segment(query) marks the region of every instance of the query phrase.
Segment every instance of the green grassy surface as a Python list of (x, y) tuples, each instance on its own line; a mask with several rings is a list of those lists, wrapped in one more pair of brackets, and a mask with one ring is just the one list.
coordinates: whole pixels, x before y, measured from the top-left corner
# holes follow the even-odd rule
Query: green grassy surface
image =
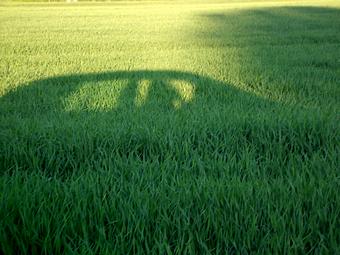
[(340, 254), (339, 112), (340, 108), (340, 5), (338, 1), (234, 2), (219, 3), (173, 3), (57, 4), (1, 5), (0, 11), (0, 253), (9, 254), (325, 254)]

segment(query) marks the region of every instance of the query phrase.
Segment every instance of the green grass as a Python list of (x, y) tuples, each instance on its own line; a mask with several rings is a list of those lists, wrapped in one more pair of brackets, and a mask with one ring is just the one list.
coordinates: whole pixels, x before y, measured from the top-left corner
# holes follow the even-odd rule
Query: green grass
[(340, 126), (340, 2), (321, 1), (285, 1), (190, 3), (151, 2), (99, 4), (2, 4), (0, 10), (0, 253), (7, 254), (299, 254), (340, 254), (340, 152), (339, 148)]

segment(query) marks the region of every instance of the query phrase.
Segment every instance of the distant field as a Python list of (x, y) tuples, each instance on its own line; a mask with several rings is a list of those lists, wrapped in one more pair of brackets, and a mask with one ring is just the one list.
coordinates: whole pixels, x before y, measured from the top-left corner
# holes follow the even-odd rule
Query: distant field
[(340, 254), (340, 125), (340, 1), (315, 1), (291, 1), (183, 3), (150, 2), (103, 4), (0, 4), (0, 254), (322, 254)]

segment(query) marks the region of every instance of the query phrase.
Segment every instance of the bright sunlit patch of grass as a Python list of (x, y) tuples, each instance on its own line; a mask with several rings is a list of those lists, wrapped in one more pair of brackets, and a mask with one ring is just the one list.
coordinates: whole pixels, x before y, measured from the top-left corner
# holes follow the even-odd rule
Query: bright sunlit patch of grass
[(105, 111), (114, 109), (117, 105), (117, 101), (120, 93), (127, 85), (128, 81), (113, 82), (90, 82), (86, 83), (78, 90), (72, 93), (66, 98), (64, 99), (64, 103), (65, 111), (85, 111), (83, 110)]
[(148, 95), (148, 91), (150, 86), (150, 81), (148, 80), (141, 80), (138, 85), (138, 90), (137, 95), (135, 99), (135, 103), (137, 107), (139, 107), (143, 105), (147, 99)]
[(195, 90), (193, 85), (187, 82), (179, 81), (174, 81), (172, 82), (171, 82), (170, 86), (172, 86), (179, 94), (181, 98), (184, 102), (188, 103), (193, 99), (194, 95), (194, 90)]

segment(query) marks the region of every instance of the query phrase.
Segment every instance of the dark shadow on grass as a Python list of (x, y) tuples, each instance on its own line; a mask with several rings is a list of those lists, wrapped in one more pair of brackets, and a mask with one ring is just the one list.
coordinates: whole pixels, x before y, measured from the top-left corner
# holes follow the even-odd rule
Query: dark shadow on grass
[[(80, 164), (88, 161), (90, 165), (103, 159), (111, 160), (115, 157), (128, 157), (134, 155), (143, 160), (155, 159), (164, 161), (167, 154), (179, 161), (189, 161), (193, 153), (221, 153), (224, 157), (227, 153), (224, 149), (237, 151), (240, 147), (239, 143), (246, 145), (246, 140), (250, 137), (248, 127), (230, 129), (229, 126), (237, 126), (237, 122), (256, 120), (260, 116), (272, 116), (281, 109), (277, 104), (237, 89), (223, 82), (193, 73), (176, 71), (156, 71), (141, 70), (137, 71), (120, 71), (59, 76), (31, 82), (0, 98), (0, 114), (3, 120), (4, 132), (1, 148), (1, 161), (3, 169), (9, 169), (17, 164), (21, 168), (49, 169), (53, 172), (56, 168), (67, 169), (78, 169)], [(137, 101), (141, 84), (148, 84), (148, 89), (141, 101)], [(105, 105), (100, 105), (101, 101), (106, 101)], [(35, 166), (33, 158), (37, 160)]]
[[(28, 83), (7, 94), (0, 99), (1, 108), (5, 110), (1, 113), (6, 116), (12, 115), (24, 118), (31, 118), (47, 116), (51, 117), (59, 115), (72, 115), (86, 113), (97, 114), (101, 117), (110, 116), (121, 113), (126, 114), (130, 113), (137, 115), (142, 113), (149, 114), (160, 114), (160, 119), (165, 116), (170, 115), (174, 116), (186, 112), (193, 116), (201, 117), (201, 114), (208, 114), (219, 108), (234, 108), (237, 114), (254, 111), (263, 104), (275, 104), (243, 91), (223, 82), (193, 73), (167, 70), (161, 71), (138, 70), (136, 71), (118, 71), (98, 73), (78, 74), (53, 77)], [(91, 97), (94, 97), (96, 104), (92, 104)], [(107, 101), (105, 105), (100, 105), (101, 101)], [(69, 102), (73, 98), (79, 101)], [(140, 102), (137, 101), (140, 96)]]

